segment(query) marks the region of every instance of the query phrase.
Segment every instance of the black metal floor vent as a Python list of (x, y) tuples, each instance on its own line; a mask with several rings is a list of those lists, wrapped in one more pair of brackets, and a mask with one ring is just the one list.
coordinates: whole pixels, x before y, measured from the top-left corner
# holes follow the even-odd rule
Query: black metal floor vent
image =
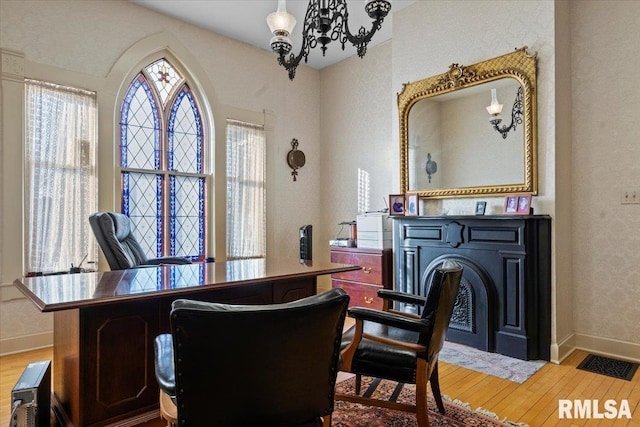
[(638, 368), (638, 364), (636, 363), (589, 354), (576, 368), (591, 372), (625, 380), (630, 381)]

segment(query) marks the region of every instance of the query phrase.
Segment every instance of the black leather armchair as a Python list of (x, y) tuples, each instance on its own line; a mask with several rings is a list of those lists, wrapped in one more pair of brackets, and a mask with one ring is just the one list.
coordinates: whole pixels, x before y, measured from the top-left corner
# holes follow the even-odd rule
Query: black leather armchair
[(160, 386), (161, 415), (171, 424), (208, 427), (257, 426), (329, 426), (334, 404), (334, 391), (338, 368), (341, 336), (349, 298), (342, 289), (333, 289), (327, 292), (288, 303), (267, 305), (232, 305), (184, 300), (177, 300), (173, 303), (170, 317), (171, 334), (158, 335), (155, 342), (156, 377)]
[[(355, 326), (344, 334), (342, 343), (343, 357), (340, 370), (356, 374), (356, 386), (355, 395), (336, 394), (336, 399), (416, 413), (419, 427), (428, 427), (427, 390), (427, 382), (430, 382), (434, 398), (441, 413), (446, 412), (440, 392), (438, 374), (438, 356), (444, 342), (446, 332), (454, 306), (462, 273), (462, 267), (454, 261), (446, 260), (441, 267), (436, 269), (432, 275), (426, 297), (401, 293), (390, 290), (381, 290), (377, 294), (385, 300), (385, 307), (390, 307), (389, 301), (395, 301), (423, 306), (421, 316), (391, 310), (381, 311), (357, 307), (350, 308), (348, 312), (356, 321)], [(406, 405), (395, 402), (377, 400), (360, 394), (361, 375), (387, 379), (401, 383), (416, 384), (416, 405)]]
[(137, 240), (132, 232), (130, 218), (123, 214), (114, 212), (101, 212), (90, 215), (89, 222), (99, 245), (106, 258), (111, 270), (120, 270), (144, 266), (168, 264), (190, 264), (191, 260), (181, 257), (173, 257), (147, 258)]

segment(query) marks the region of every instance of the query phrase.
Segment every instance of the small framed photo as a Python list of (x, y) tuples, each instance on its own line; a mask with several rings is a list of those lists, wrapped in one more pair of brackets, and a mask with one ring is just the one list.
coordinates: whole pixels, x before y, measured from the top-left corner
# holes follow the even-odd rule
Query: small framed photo
[(508, 214), (519, 214), (526, 215), (530, 214), (531, 210), (531, 202), (532, 198), (531, 194), (512, 194), (505, 197), (504, 212)]
[(419, 196), (416, 194), (407, 194), (405, 202), (405, 216), (419, 216)]
[(404, 194), (393, 194), (389, 196), (389, 215), (405, 215), (405, 198)]
[(519, 195), (518, 198), (518, 205), (517, 212), (520, 214), (526, 214), (526, 215), (530, 214), (531, 206), (531, 201), (532, 197), (529, 193), (529, 195)]
[(518, 205), (518, 196), (516, 195), (510, 195), (505, 197), (504, 212), (506, 213), (513, 214), (517, 213)]
[(475, 215), (483, 215), (485, 214), (486, 206), (486, 201), (480, 201), (476, 203)]

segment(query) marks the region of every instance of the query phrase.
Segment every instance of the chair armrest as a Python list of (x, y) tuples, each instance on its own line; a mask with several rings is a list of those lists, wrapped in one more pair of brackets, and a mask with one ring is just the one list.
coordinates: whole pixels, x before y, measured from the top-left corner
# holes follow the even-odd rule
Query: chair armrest
[(396, 347), (420, 353), (424, 353), (426, 349), (424, 345), (416, 344), (412, 342), (405, 342), (390, 338), (373, 335), (364, 331), (364, 322), (368, 321), (419, 333), (430, 333), (433, 328), (433, 323), (431, 319), (411, 318), (398, 314), (359, 307), (351, 307), (348, 311), (349, 316), (355, 319), (353, 337), (350, 343), (342, 350), (341, 355), (340, 370), (347, 372), (352, 372), (352, 365), (354, 357), (362, 339), (364, 338), (379, 342)]
[(189, 259), (181, 257), (175, 257), (169, 256), (165, 257), (149, 259), (143, 265), (153, 265), (174, 264), (190, 264), (192, 263)]
[(171, 334), (162, 334), (157, 336), (154, 342), (155, 366), (155, 373), (160, 389), (172, 397), (176, 396), (175, 383), (175, 376), (173, 350), (173, 343)]
[(433, 324), (431, 319), (411, 318), (399, 314), (359, 307), (353, 307), (348, 310), (349, 316), (357, 320), (369, 321), (401, 329), (419, 333), (427, 333), (431, 331)]
[(383, 299), (416, 305), (423, 305), (426, 301), (426, 297), (421, 296), (407, 293), (384, 289), (378, 290), (378, 296)]

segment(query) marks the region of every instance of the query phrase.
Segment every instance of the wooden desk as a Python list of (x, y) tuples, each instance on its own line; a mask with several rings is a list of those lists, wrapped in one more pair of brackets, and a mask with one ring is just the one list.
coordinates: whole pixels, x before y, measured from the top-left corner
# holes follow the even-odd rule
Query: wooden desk
[(54, 312), (53, 406), (56, 414), (66, 426), (131, 426), (156, 418), (158, 414), (158, 390), (154, 370), (153, 341), (158, 334), (169, 332), (169, 313), (172, 301), (178, 298), (186, 298), (227, 303), (264, 304), (287, 302), (315, 294), (317, 290), (317, 276), (352, 270), (359, 267), (341, 264), (315, 262), (305, 265), (296, 260), (267, 259), (156, 267), (97, 273), (74, 274), (17, 279), (14, 283), (42, 312)]

